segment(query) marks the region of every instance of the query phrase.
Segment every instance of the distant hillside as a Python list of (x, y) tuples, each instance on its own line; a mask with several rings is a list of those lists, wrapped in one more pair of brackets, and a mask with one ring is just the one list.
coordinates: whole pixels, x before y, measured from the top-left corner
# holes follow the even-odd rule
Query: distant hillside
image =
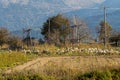
[[(110, 26), (111, 24), (113, 28), (116, 29), (120, 28), (119, 24), (120, 26), (120, 20), (119, 22), (120, 18), (120, 10), (119, 10), (117, 11), (116, 11), (112, 13), (108, 13), (107, 16), (107, 20), (110, 24)], [(85, 18), (85, 19), (90, 27), (97, 27), (95, 26), (99, 25), (100, 21), (104, 19), (104, 15), (102, 14), (103, 15), (92, 16)]]
[[(91, 29), (95, 32), (96, 31), (94, 31), (97, 26), (99, 26), (100, 21), (104, 20), (104, 16), (103, 11), (102, 9), (98, 9), (97, 11), (97, 9), (93, 10), (87, 9), (89, 10), (86, 9), (82, 9), (84, 10), (79, 10), (70, 12), (65, 15), (73, 17), (73, 14), (79, 17), (87, 23), (87, 24), (90, 28)], [(110, 9), (108, 9), (107, 12), (107, 20), (110, 24), (110, 26), (111, 24), (113, 28), (116, 29), (120, 28), (119, 24), (120, 26), (120, 20), (119, 22), (120, 18), (120, 10), (116, 10), (114, 11)]]
[[(69, 13), (63, 14), (69, 17), (73, 17), (73, 14), (78, 16), (87, 23), (87, 24), (92, 31), (94, 33), (95, 33), (95, 29), (98, 25), (99, 27), (100, 20), (101, 22), (104, 18), (104, 16), (102, 12), (104, 11), (95, 10), (89, 11), (91, 10), (76, 10), (78, 11), (74, 11)], [(118, 10), (111, 13), (108, 13), (107, 16), (107, 20), (110, 24), (110, 26), (111, 24), (113, 28), (116, 29), (120, 28), (119, 24), (120, 26), (120, 20), (119, 22), (120, 18), (120, 10)], [(36, 22), (36, 23), (38, 26), (33, 27), (35, 26), (27, 27), (26, 25), (26, 28), (32, 28), (33, 30), (32, 34), (30, 35), (37, 38), (38, 38), (38, 33), (41, 38), (42, 36), (41, 34), (40, 36), (40, 31), (37, 31), (33, 29), (42, 27), (42, 25), (44, 23), (41, 23), (45, 21), (45, 19), (48, 19), (46, 18), (42, 19), (44, 20), (40, 20), (41, 22), (37, 21), (39, 22)], [(14, 34), (22, 36), (24, 34), (20, 31), (22, 31), (22, 26), (25, 26), (23, 25), (22, 24), (22, 23), (17, 27), (15, 28), (19, 30), (14, 30), (15, 29), (11, 27), (9, 28), (13, 30), (12, 32)], [(20, 26), (21, 24), (21, 27), (19, 27)], [(15, 20), (17, 21), (17, 19)], [(19, 20), (18, 22), (20, 22)], [(17, 24), (19, 23), (15, 23)], [(41, 25), (41, 26), (40, 26), (38, 25)], [(37, 33), (37, 37), (36, 35)], [(96, 15), (93, 15), (94, 14)]]

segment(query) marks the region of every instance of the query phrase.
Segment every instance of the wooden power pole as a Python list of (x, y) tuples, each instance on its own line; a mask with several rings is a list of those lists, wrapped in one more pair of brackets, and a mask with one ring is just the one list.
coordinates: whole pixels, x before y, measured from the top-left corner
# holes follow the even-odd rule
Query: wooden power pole
[(50, 43), (51, 39), (50, 40), (51, 35), (50, 37), (51, 33), (51, 29), (49, 28), (51, 28), (50, 24), (51, 26), (50, 21), (50, 17), (48, 20), (48, 36), (47, 43), (51, 44)]
[(105, 49), (107, 46), (107, 35), (106, 22), (106, 7), (104, 7), (104, 43)]

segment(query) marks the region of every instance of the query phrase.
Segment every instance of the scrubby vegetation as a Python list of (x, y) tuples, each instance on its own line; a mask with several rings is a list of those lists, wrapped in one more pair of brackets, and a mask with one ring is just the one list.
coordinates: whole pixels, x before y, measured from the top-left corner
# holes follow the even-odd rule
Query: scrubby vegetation
[[(15, 80), (19, 80), (18, 78), (20, 77), (21, 78), (22, 77), (22, 78), (27, 78), (28, 80), (31, 80), (31, 77), (36, 76), (34, 77), (35, 79), (32, 80), (37, 80), (36, 77), (38, 78), (41, 78), (42, 77), (43, 78), (45, 76), (46, 78), (48, 76), (51, 76), (47, 78), (51, 78), (52, 76), (53, 80), (55, 79), (55, 80), (79, 80), (80, 79), (80, 80), (84, 80), (84, 79), (82, 79), (82, 77), (81, 76), (84, 76), (82, 74), (86, 73), (86, 72), (91, 72), (91, 73), (87, 73), (87, 74), (91, 74), (92, 72), (91, 71), (96, 71), (96, 72), (94, 72), (95, 74), (94, 75), (96, 75), (97, 72), (97, 77), (99, 74), (100, 76), (102, 75), (104, 77), (101, 73), (102, 73), (102, 71), (104, 71), (107, 70), (106, 72), (108, 72), (108, 70), (110, 70), (116, 68), (116, 69), (120, 67), (119, 65), (120, 65), (119, 60), (120, 60), (119, 58), (119, 56), (113, 57), (113, 56), (70, 56), (70, 57), (66, 57), (64, 56), (64, 57), (43, 57), (43, 58), (39, 58), (39, 60), (37, 59), (37, 62), (32, 63), (29, 65), (27, 64), (27, 66), (24, 68), (25, 65), (21, 65), (14, 68), (12, 68), (12, 71), (10, 72), (7, 71), (8, 73), (3, 73), (2, 76), (6, 78), (12, 78), (11, 80), (13, 79), (13, 80), (15, 79)], [(41, 79), (41, 80), (49, 80), (49, 79)], [(23, 79), (23, 80), (26, 80), (26, 79)], [(96, 71), (97, 69), (98, 71)], [(108, 78), (107, 80), (109, 80)], [(31, 76), (31, 77), (28, 76)], [(101, 71), (101, 70), (103, 70)], [(98, 72), (100, 72), (98, 73)], [(13, 78), (15, 78), (13, 79)], [(91, 80), (93, 79), (93, 78)], [(30, 61), (31, 62), (31, 61)], [(29, 63), (29, 62), (28, 62)], [(39, 80), (39, 79), (38, 79)], [(51, 80), (51, 79), (50, 79)], [(105, 79), (106, 80), (106, 79)]]
[(77, 80), (120, 80), (120, 69), (116, 69), (112, 70), (100, 71), (95, 71), (87, 73), (83, 75), (79, 75), (77, 78)]
[(111, 70), (99, 71), (94, 71), (83, 74), (80, 73), (80, 74), (81, 75), (77, 74), (73, 77), (71, 76), (67, 77), (69, 76), (57, 77), (49, 76), (38, 74), (29, 74), (31, 73), (27, 74), (20, 74), (10, 75), (2, 77), (1, 75), (0, 79), (3, 80), (120, 80), (120, 69), (115, 69)]
[(3, 80), (58, 80), (56, 78), (49, 76), (43, 76), (35, 74), (33, 75), (18, 75), (14, 76), (2, 77), (0, 79)]

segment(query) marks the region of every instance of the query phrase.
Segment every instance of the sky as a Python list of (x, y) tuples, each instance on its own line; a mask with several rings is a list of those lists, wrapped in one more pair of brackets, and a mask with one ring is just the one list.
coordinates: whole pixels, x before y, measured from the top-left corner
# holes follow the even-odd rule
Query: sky
[[(13, 5), (17, 5), (21, 7), (24, 6), (34, 7), (36, 9), (42, 10), (42, 12), (47, 13), (47, 12), (52, 13), (61, 12), (65, 12), (63, 13), (69, 12), (75, 10), (77, 10), (85, 8), (91, 8), (95, 7), (93, 8), (99, 7), (99, 5), (104, 6), (104, 5), (108, 5), (110, 7), (120, 7), (119, 4), (120, 1), (118, 0), (0, 0), (0, 5), (3, 5), (1, 6), (5, 8), (9, 8), (9, 6)], [(52, 11), (47, 11), (50, 10)]]
[[(42, 24), (47, 18), (57, 14), (60, 13), (64, 14), (64, 13), (66, 14), (71, 12), (78, 11), (81, 9), (88, 8), (100, 8), (104, 5), (108, 6), (109, 7), (120, 7), (119, 2), (120, 4), (120, 0), (0, 0), (0, 8), (1, 16), (0, 14), (1, 21), (4, 21), (0, 23), (0, 26), (5, 26), (10, 27), (8, 26), (13, 27), (17, 25), (15, 24), (19, 25), (27, 20), (29, 23), (38, 22), (38, 23), (35, 23), (35, 26), (37, 26), (41, 24), (42, 26)], [(80, 13), (82, 14), (88, 17), (89, 16), (84, 14), (87, 14), (83, 12), (84, 13)], [(89, 15), (92, 16), (93, 16), (93, 13), (90, 13), (88, 12)], [(36, 20), (30, 20), (34, 18)], [(27, 18), (26, 19), (23, 19), (23, 18)], [(29, 21), (28, 19), (30, 17)], [(40, 21), (42, 23), (39, 23)], [(26, 24), (23, 25), (26, 26)], [(74, 12), (73, 14), (75, 15)], [(34, 24), (29, 24), (32, 25)], [(22, 18), (21, 20), (21, 16)]]
[(34, 7), (41, 8), (51, 8), (52, 6), (52, 9), (56, 9), (54, 10), (61, 8), (61, 10), (66, 10), (64, 9), (69, 10), (67, 9), (72, 10), (79, 9), (89, 7), (94, 5), (95, 4), (100, 4), (104, 2), (106, 0), (0, 0), (1, 5), (6, 8), (10, 6), (11, 4), (26, 5), (30, 5)]
[[(100, 3), (106, 0), (53, 0), (56, 1), (63, 1), (65, 4), (70, 6), (71, 7), (75, 6), (73, 5), (81, 6), (95, 3)], [(47, 0), (0, 0), (1, 3), (5, 6), (7, 6), (11, 4), (21, 4), (25, 5), (29, 4), (30, 1), (37, 2), (35, 1), (40, 2), (47, 2), (45, 3), (49, 2), (47, 3), (51, 2)]]

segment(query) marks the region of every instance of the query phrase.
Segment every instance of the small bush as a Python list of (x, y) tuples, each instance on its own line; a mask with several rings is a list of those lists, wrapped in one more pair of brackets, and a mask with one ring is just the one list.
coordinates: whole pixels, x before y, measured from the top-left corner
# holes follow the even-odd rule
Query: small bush
[(85, 75), (79, 75), (77, 78), (77, 80), (120, 80), (120, 69), (117, 70), (117, 69), (114, 70), (101, 72), (100, 71), (96, 71), (84, 74)]

